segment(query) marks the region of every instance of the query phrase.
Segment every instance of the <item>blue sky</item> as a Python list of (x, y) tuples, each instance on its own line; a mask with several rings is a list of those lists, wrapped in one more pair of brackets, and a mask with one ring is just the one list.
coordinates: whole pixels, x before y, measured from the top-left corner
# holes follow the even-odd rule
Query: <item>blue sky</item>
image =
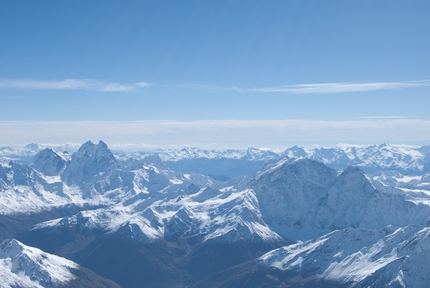
[(186, 145), (218, 148), (258, 146), (281, 148), (291, 145), (329, 145), (340, 142), (430, 144), (430, 28), (430, 1), (340, 1), (0, 1), (0, 144), (38, 142), (79, 142), (103, 139), (109, 144), (128, 143), (158, 147), (182, 146)]

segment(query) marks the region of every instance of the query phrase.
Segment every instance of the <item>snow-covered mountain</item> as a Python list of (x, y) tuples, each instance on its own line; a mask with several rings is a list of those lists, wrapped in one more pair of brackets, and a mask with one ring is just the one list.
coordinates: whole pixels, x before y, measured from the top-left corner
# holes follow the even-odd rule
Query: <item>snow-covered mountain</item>
[(64, 169), (66, 165), (66, 159), (58, 154), (54, 150), (47, 148), (43, 150), (36, 154), (33, 160), (33, 167), (38, 171), (42, 173), (47, 176), (56, 176), (60, 174)]
[(402, 174), (408, 175), (413, 174), (420, 174), (429, 172), (430, 166), (430, 146), (422, 146), (422, 147), (406, 145), (392, 145), (384, 143), (380, 145), (371, 145), (367, 146), (359, 145), (340, 144), (336, 147), (332, 148), (319, 148), (307, 149), (295, 146), (286, 150), (282, 154), (283, 156), (308, 158), (322, 163), (333, 168), (344, 168), (348, 166), (355, 166), (359, 167), (367, 173), (371, 174), (389, 171), (396, 171)]
[(294, 244), (273, 250), (253, 261), (233, 267), (200, 282), (195, 286), (220, 287), (250, 287), (257, 282), (259, 287), (427, 287), (430, 280), (428, 273), (430, 257), (430, 228), (425, 225), (409, 225), (405, 227), (388, 226), (382, 229), (372, 229), (350, 228), (336, 230), (318, 238)]
[(6, 288), (9, 287), (69, 287), (121, 287), (111, 281), (104, 279), (90, 271), (67, 259), (46, 253), (36, 248), (27, 246), (14, 239), (6, 239), (0, 245), (0, 287)]
[(160, 239), (165, 239), (175, 241), (179, 240), (198, 239), (199, 243), (209, 242), (232, 243), (239, 241), (245, 241), (251, 243), (286, 243), (283, 239), (269, 228), (262, 219), (259, 210), (256, 194), (249, 190), (233, 191), (225, 189), (221, 191), (210, 188), (202, 189), (192, 184), (187, 188), (169, 196), (155, 195), (139, 195), (124, 202), (105, 208), (101, 208), (89, 211), (82, 211), (75, 215), (41, 223), (35, 226), (29, 235), (38, 234), (41, 230), (48, 231), (66, 231), (93, 230), (102, 233), (101, 237), (124, 236), (127, 241), (131, 238), (134, 243), (141, 244)]
[[(305, 148), (297, 146), (289, 148), (284, 151), (264, 149), (250, 148), (241, 150), (237, 149), (230, 149), (221, 151), (213, 150), (201, 149), (193, 147), (187, 147), (179, 150), (167, 149), (150, 150), (137, 152), (126, 152), (118, 150), (114, 152), (116, 158), (121, 159), (129, 158), (142, 159), (149, 155), (158, 155), (163, 162), (177, 162), (200, 159), (213, 160), (227, 159), (235, 160), (261, 161), (266, 162), (279, 159), (285, 156), (292, 158), (306, 158), (318, 161), (332, 168), (345, 168), (348, 166), (358, 166), (367, 173), (386, 171), (396, 171), (406, 175), (411, 174), (427, 173), (430, 172), (430, 146), (393, 145), (384, 143), (379, 145), (367, 145), (339, 144), (335, 147), (323, 148), (325, 147)], [(58, 145), (38, 144), (32, 143), (23, 147), (15, 145), (0, 147), (0, 159), (17, 160), (26, 164), (30, 164), (35, 154), (44, 149), (51, 148), (63, 157), (67, 158), (79, 149), (80, 145), (74, 143)]]
[[(120, 241), (124, 246), (139, 247), (161, 241), (186, 241), (191, 248), (177, 247), (185, 253), (208, 249), (214, 245), (235, 245), (243, 249), (244, 245), (254, 248), (239, 252), (239, 256), (227, 264), (222, 263), (222, 257), (217, 257), (220, 265), (219, 269), (251, 259), (286, 242), (262, 221), (255, 195), (247, 190), (239, 190), (233, 186), (245, 187), (244, 179), (230, 180), (227, 187), (207, 176), (194, 174), (184, 174), (170, 170), (158, 156), (148, 156), (142, 159), (116, 159), (104, 143), (100, 141), (97, 145), (91, 142), (84, 143), (67, 161), (51, 149), (45, 149), (36, 154), (33, 162), (30, 166), (11, 161), (2, 164), (2, 194), (4, 211), (8, 219), (17, 212), (26, 213), (38, 213), (74, 203), (82, 212), (39, 224), (20, 238), (26, 243), (42, 248), (47, 251), (76, 259), (96, 270), (102, 260), (96, 257), (88, 259), (83, 256), (89, 254), (87, 249), (101, 249), (100, 241), (107, 243), (105, 247), (110, 247), (112, 241)], [(191, 266), (198, 268), (193, 259), (188, 260)], [(99, 264), (94, 267), (86, 261), (95, 261)], [(101, 270), (102, 275), (110, 275)]]
[[(382, 176), (381, 181), (387, 178), (394, 183), (401, 185), (411, 185), (415, 188), (420, 188), (414, 184), (423, 182), (418, 177), (427, 177), (430, 172), (430, 146), (391, 145), (386, 143), (379, 145), (362, 145), (340, 144), (330, 148), (316, 147), (310, 149), (296, 146), (289, 148), (284, 151), (250, 148), (241, 150), (235, 149), (230, 149), (222, 151), (211, 150), (188, 147), (179, 150), (163, 149), (134, 152), (115, 150), (113, 153), (118, 160), (133, 159), (142, 159), (151, 155), (158, 156), (167, 166), (176, 171), (184, 173), (195, 173), (209, 175), (223, 181), (229, 178), (240, 176), (255, 174), (266, 162), (279, 160), (285, 156), (292, 158), (306, 158), (315, 160), (335, 169), (343, 169), (349, 166), (355, 166), (359, 167), (368, 174), (374, 176)], [(80, 146), (74, 143), (58, 145), (38, 144), (33, 143), (23, 147), (15, 145), (0, 147), (0, 159), (15, 160), (25, 164), (32, 163), (34, 155), (45, 148), (51, 148), (62, 157), (69, 160), (73, 152), (77, 151)], [(414, 177), (412, 183), (408, 183), (411, 178), (406, 177)], [(429, 186), (427, 181), (423, 185)]]
[(95, 206), (103, 206), (110, 205), (135, 196), (140, 193), (148, 193), (152, 191), (166, 193), (170, 190), (175, 190), (186, 187), (192, 183), (205, 187), (217, 182), (207, 176), (191, 174), (182, 174), (168, 169), (157, 157), (151, 156), (138, 160), (128, 159), (121, 161), (116, 159), (105, 143), (101, 141), (97, 144), (90, 142), (85, 143), (68, 160), (50, 148), (39, 151), (35, 156), (31, 166), (16, 161), (4, 160), (0, 162), (0, 194), (1, 198), (0, 207), (3, 214), (8, 214), (20, 212), (33, 212), (72, 204), (80, 206), (86, 205)]
[(255, 174), (266, 162), (278, 159), (280, 155), (274, 151), (263, 149), (250, 148), (242, 150), (229, 149), (224, 151), (208, 150), (191, 147), (187, 147), (180, 150), (159, 150), (142, 152), (126, 153), (116, 153), (117, 158), (132, 158), (136, 159), (150, 155), (157, 155), (167, 166), (176, 171), (184, 173), (196, 173), (206, 175), (221, 181), (225, 181), (231, 178), (242, 176)]
[(63, 157), (68, 159), (72, 153), (76, 151), (80, 146), (80, 144), (72, 143), (63, 144), (59, 145), (41, 144), (32, 143), (24, 146), (20, 145), (12, 145), (0, 147), (0, 159), (7, 160), (11, 160), (20, 162), (24, 164), (28, 164), (32, 163), (35, 155), (42, 150), (48, 148), (54, 150)]
[(307, 149), (296, 146), (289, 148), (282, 153), (282, 156), (288, 156), (291, 158), (305, 158), (315, 160), (335, 169), (344, 169), (349, 166), (359, 167), (370, 177), (389, 186), (393, 186), (403, 190), (406, 193), (418, 195), (421, 194), (429, 194), (430, 182), (430, 146), (391, 145), (386, 143), (379, 145), (368, 145), (370, 146), (358, 145), (340, 144), (333, 148), (319, 148)]
[[(363, 285), (377, 272), (391, 283), (417, 283), (411, 271), (417, 275), (422, 272), (409, 263), (408, 270), (403, 270), (391, 278), (380, 271), (396, 270), (389, 265), (377, 266), (386, 258), (370, 257), (367, 263), (352, 254), (358, 251), (365, 256), (362, 249), (383, 241), (390, 251), (396, 248), (384, 240), (398, 229), (414, 231), (397, 241), (406, 241), (425, 232), (430, 214), (429, 165), (429, 146), (417, 147), (396, 145), (362, 146), (341, 145), (335, 148), (305, 149), (293, 146), (282, 154), (260, 149), (213, 151), (189, 148), (178, 151), (159, 151), (152, 153), (112, 153), (103, 141), (96, 144), (88, 141), (72, 154), (59, 153), (54, 149), (32, 146), (25, 149), (38, 150), (30, 164), (5, 158), (0, 161), (0, 240), (14, 237), (28, 245), (37, 247), (47, 252), (65, 257), (127, 287), (140, 287), (142, 282), (157, 287), (183, 287), (187, 285), (207, 286), (228, 283), (244, 283), (240, 275), (273, 277), (282, 285), (316, 283), (343, 285)], [(329, 266), (338, 262), (342, 260), (343, 274), (350, 279), (324, 276)], [(304, 270), (296, 270), (298, 263), (309, 263), (322, 256), (327, 265), (314, 271), (311, 264), (302, 265)], [(312, 247), (319, 247), (317, 243), (335, 243), (321, 249), (329, 254), (312, 254)], [(362, 277), (354, 276), (353, 267), (362, 267), (364, 263), (377, 268), (358, 272)], [(287, 254), (278, 251), (290, 251), (298, 255), (292, 263)], [(397, 257), (412, 257), (414, 250), (401, 255)], [(405, 276), (398, 281), (393, 281), (400, 273)], [(342, 246), (353, 241), (348, 251)], [(370, 242), (359, 241), (366, 238), (375, 239)], [(296, 280), (306, 275), (305, 280)]]
[(406, 188), (420, 189), (429, 186), (428, 176), (430, 172), (430, 146), (391, 145), (386, 143), (379, 145), (360, 145), (340, 144), (332, 148), (321, 148), (317, 147), (310, 149), (296, 146), (289, 148), (282, 152), (251, 148), (244, 150), (227, 150), (223, 151), (205, 150), (194, 148), (185, 148), (181, 150), (165, 150), (157, 152), (161, 159), (173, 169), (185, 173), (193, 172), (208, 175), (223, 175), (229, 178), (257, 173), (266, 162), (279, 160), (285, 156), (292, 158), (304, 158), (318, 161), (334, 169), (344, 169), (349, 166), (355, 166), (361, 168), (364, 172), (373, 177), (379, 177), (380, 181), (390, 180), (390, 184)]
[[(295, 230), (294, 234), (303, 233), (298, 239), (304, 239), (326, 232), (347, 227), (380, 228), (390, 224), (404, 226), (410, 224), (427, 223), (430, 213), (430, 206), (420, 203), (415, 203), (408, 199), (408, 194), (393, 190), (379, 190), (373, 184), (373, 180), (366, 176), (362, 170), (356, 167), (347, 167), (343, 172), (338, 172), (316, 161), (307, 159), (291, 159), (285, 158), (275, 163), (268, 165), (260, 172), (256, 176), (251, 186), (256, 193), (264, 220), (285, 236), (289, 238), (288, 231)], [(383, 187), (379, 182), (378, 187)]]
[(306, 283), (308, 287), (319, 283), (336, 283), (340, 285), (360, 287), (426, 287), (430, 281), (428, 272), (430, 257), (430, 228), (422, 225), (410, 225), (405, 227), (397, 228), (390, 226), (380, 230), (356, 229), (350, 228), (342, 230), (338, 230), (313, 240), (288, 246), (271, 251), (258, 259), (257, 264), (281, 270), (284, 274), (289, 274), (289, 279), (293, 275), (300, 275), (301, 279), (297, 286), (301, 286)]
[(195, 147), (187, 147), (180, 150), (162, 150), (156, 153), (163, 161), (177, 161), (202, 158), (211, 159), (235, 159), (258, 160), (269, 161), (278, 158), (279, 156), (276, 152), (266, 149), (249, 148), (244, 150), (234, 149), (230, 149), (222, 151), (200, 149)]
[[(253, 259), (263, 253), (287, 243), (282, 237), (268, 227), (262, 219), (255, 193), (248, 189), (237, 192), (234, 188), (226, 188), (219, 190), (211, 188), (200, 188), (193, 184), (186, 188), (166, 194), (153, 192), (148, 194), (141, 193), (132, 198), (107, 208), (101, 208), (89, 211), (83, 211), (71, 216), (40, 223), (22, 237), (24, 242), (41, 248), (46, 251), (68, 257), (104, 276), (109, 277), (119, 283), (131, 287), (139, 287), (140, 279), (148, 281), (150, 270), (133, 272), (125, 279), (122, 271), (135, 260), (135, 254), (129, 252), (145, 249), (156, 250), (161, 245), (169, 259), (162, 260), (158, 269), (152, 272), (161, 277), (150, 282), (156, 286), (182, 286), (193, 281), (183, 282), (170, 273), (176, 269), (184, 275), (190, 274), (189, 278), (197, 278), (217, 272), (236, 264)], [(182, 263), (182, 268), (171, 269), (172, 263)], [(111, 256), (106, 256), (107, 251), (121, 251), (121, 255), (111, 252)], [(148, 262), (160, 261), (152, 258)], [(137, 265), (149, 265), (141, 262)], [(118, 256), (123, 260), (118, 262)], [(107, 263), (109, 267), (103, 268)]]

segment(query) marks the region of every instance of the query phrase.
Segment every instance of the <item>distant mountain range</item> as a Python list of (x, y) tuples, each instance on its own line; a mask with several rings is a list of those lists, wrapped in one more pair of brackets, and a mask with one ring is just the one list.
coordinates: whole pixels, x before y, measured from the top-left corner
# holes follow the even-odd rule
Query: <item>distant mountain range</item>
[[(427, 236), (430, 212), (430, 146), (418, 147), (386, 144), (366, 146), (340, 145), (334, 148), (320, 148), (306, 149), (296, 146), (281, 152), (258, 149), (215, 151), (192, 148), (136, 152), (111, 151), (103, 141), (96, 144), (89, 141), (78, 147), (71, 145), (44, 148), (34, 143), (23, 148), (9, 147), (0, 148), (0, 255), (0, 276), (5, 274), (1, 287), (142, 287), (355, 287), (422, 287), (428, 280), (430, 244)], [(54, 263), (62, 269), (49, 269)]]

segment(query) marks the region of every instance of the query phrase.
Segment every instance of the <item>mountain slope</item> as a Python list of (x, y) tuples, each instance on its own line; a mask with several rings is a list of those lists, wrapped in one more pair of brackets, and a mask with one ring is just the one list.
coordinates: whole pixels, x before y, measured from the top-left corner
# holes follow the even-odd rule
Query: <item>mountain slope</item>
[(92, 272), (67, 259), (46, 253), (36, 248), (26, 246), (14, 239), (9, 239), (3, 241), (0, 245), (0, 287), (84, 287), (121, 287), (111, 281), (101, 278)]
[[(254, 280), (262, 286), (311, 285), (376, 285), (377, 275), (390, 280), (383, 283), (424, 283), (414, 279), (429, 266), (424, 262), (420, 262), (424, 270), (415, 270), (415, 247), (398, 253), (400, 243), (414, 239), (426, 239), (425, 232), (430, 213), (430, 194), (425, 191), (426, 173), (416, 178), (401, 173), (425, 173), (427, 150), (386, 145), (359, 147), (317, 148), (310, 151), (296, 146), (287, 152), (288, 156), (278, 159), (279, 154), (256, 149), (239, 152), (232, 150), (222, 152), (185, 149), (176, 154), (148, 154), (132, 157), (128, 154), (114, 155), (101, 140), (97, 145), (91, 142), (84, 143), (70, 158), (50, 149), (40, 150), (31, 166), (13, 161), (0, 161), (0, 207), (5, 215), (0, 215), (0, 237), (16, 237), (25, 244), (65, 257), (127, 287), (141, 287), (143, 283), (157, 287), (183, 287), (187, 285), (252, 285)], [(260, 171), (253, 176), (234, 178), (223, 182), (215, 180), (219, 175), (204, 175), (192, 173), (200, 164), (216, 171), (226, 171), (236, 165), (244, 172), (252, 163), (262, 165), (268, 160)], [(171, 169), (173, 163), (183, 164), (192, 172), (182, 173)], [(24, 225), (12, 232), (16, 223), (27, 220), (34, 217), (33, 225)], [(392, 186), (409, 179), (408, 183), (415, 186), (410, 189)], [(373, 174), (368, 176), (361, 168), (351, 166), (343, 167), (345, 163), (355, 163)], [(397, 239), (392, 244), (387, 236)], [(338, 166), (343, 168), (336, 170), (328, 166)], [(424, 243), (420, 251), (426, 252)], [(399, 270), (397, 264), (407, 268)], [(407, 271), (415, 271), (415, 276)]]
[(316, 161), (305, 159), (291, 159), (285, 158), (275, 163), (268, 165), (257, 174), (251, 185), (257, 196), (264, 221), (273, 229), (288, 239), (309, 239), (330, 231), (350, 227), (373, 228), (381, 228), (390, 224), (403, 226), (405, 225), (426, 223), (430, 214), (430, 207), (422, 204), (417, 204), (407, 200), (405, 195), (378, 190), (372, 182), (359, 168), (349, 167), (340, 173)]
[(381, 229), (367, 229), (349, 228), (335, 231), (315, 239), (276, 249), (262, 256), (255, 261), (245, 263), (229, 269), (198, 283), (196, 287), (251, 287), (255, 285), (259, 287), (427, 287), (430, 279), (427, 272), (430, 259), (430, 227), (411, 225), (403, 228), (388, 227)]
[[(22, 237), (22, 241), (29, 244), (60, 255), (66, 256), (92, 269), (101, 275), (108, 277), (127, 287), (139, 287), (139, 279), (158, 286), (167, 285), (167, 279), (170, 287), (173, 283), (184, 285), (227, 268), (255, 258), (272, 249), (286, 244), (285, 240), (269, 229), (261, 218), (256, 197), (250, 190), (241, 191), (215, 190), (210, 188), (202, 189), (192, 184), (186, 189), (165, 195), (153, 193), (142, 198), (138, 198), (106, 208), (82, 212), (75, 215), (42, 223)], [(157, 271), (142, 274), (141, 270), (133, 267), (145, 267), (151, 263), (157, 263)], [(152, 275), (160, 275), (156, 279)]]

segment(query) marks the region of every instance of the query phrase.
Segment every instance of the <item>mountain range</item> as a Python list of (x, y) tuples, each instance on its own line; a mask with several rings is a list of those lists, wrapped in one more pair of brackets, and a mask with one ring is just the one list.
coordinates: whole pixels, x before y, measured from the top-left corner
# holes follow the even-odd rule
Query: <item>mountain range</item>
[[(387, 144), (366, 146), (340, 145), (334, 148), (319, 148), (307, 149), (295, 146), (282, 152), (258, 149), (216, 151), (191, 148), (137, 152), (111, 151), (103, 141), (96, 144), (89, 141), (78, 147), (71, 145), (49, 147), (33, 144), (22, 148), (0, 147), (0, 247), (1, 275), (10, 282), (0, 283), (5, 287), (137, 287), (312, 287), (318, 285), (322, 287), (422, 287), (427, 280), (429, 244), (427, 239), (430, 211), (430, 146), (419, 147)], [(64, 268), (54, 271), (49, 269), (52, 265)]]

